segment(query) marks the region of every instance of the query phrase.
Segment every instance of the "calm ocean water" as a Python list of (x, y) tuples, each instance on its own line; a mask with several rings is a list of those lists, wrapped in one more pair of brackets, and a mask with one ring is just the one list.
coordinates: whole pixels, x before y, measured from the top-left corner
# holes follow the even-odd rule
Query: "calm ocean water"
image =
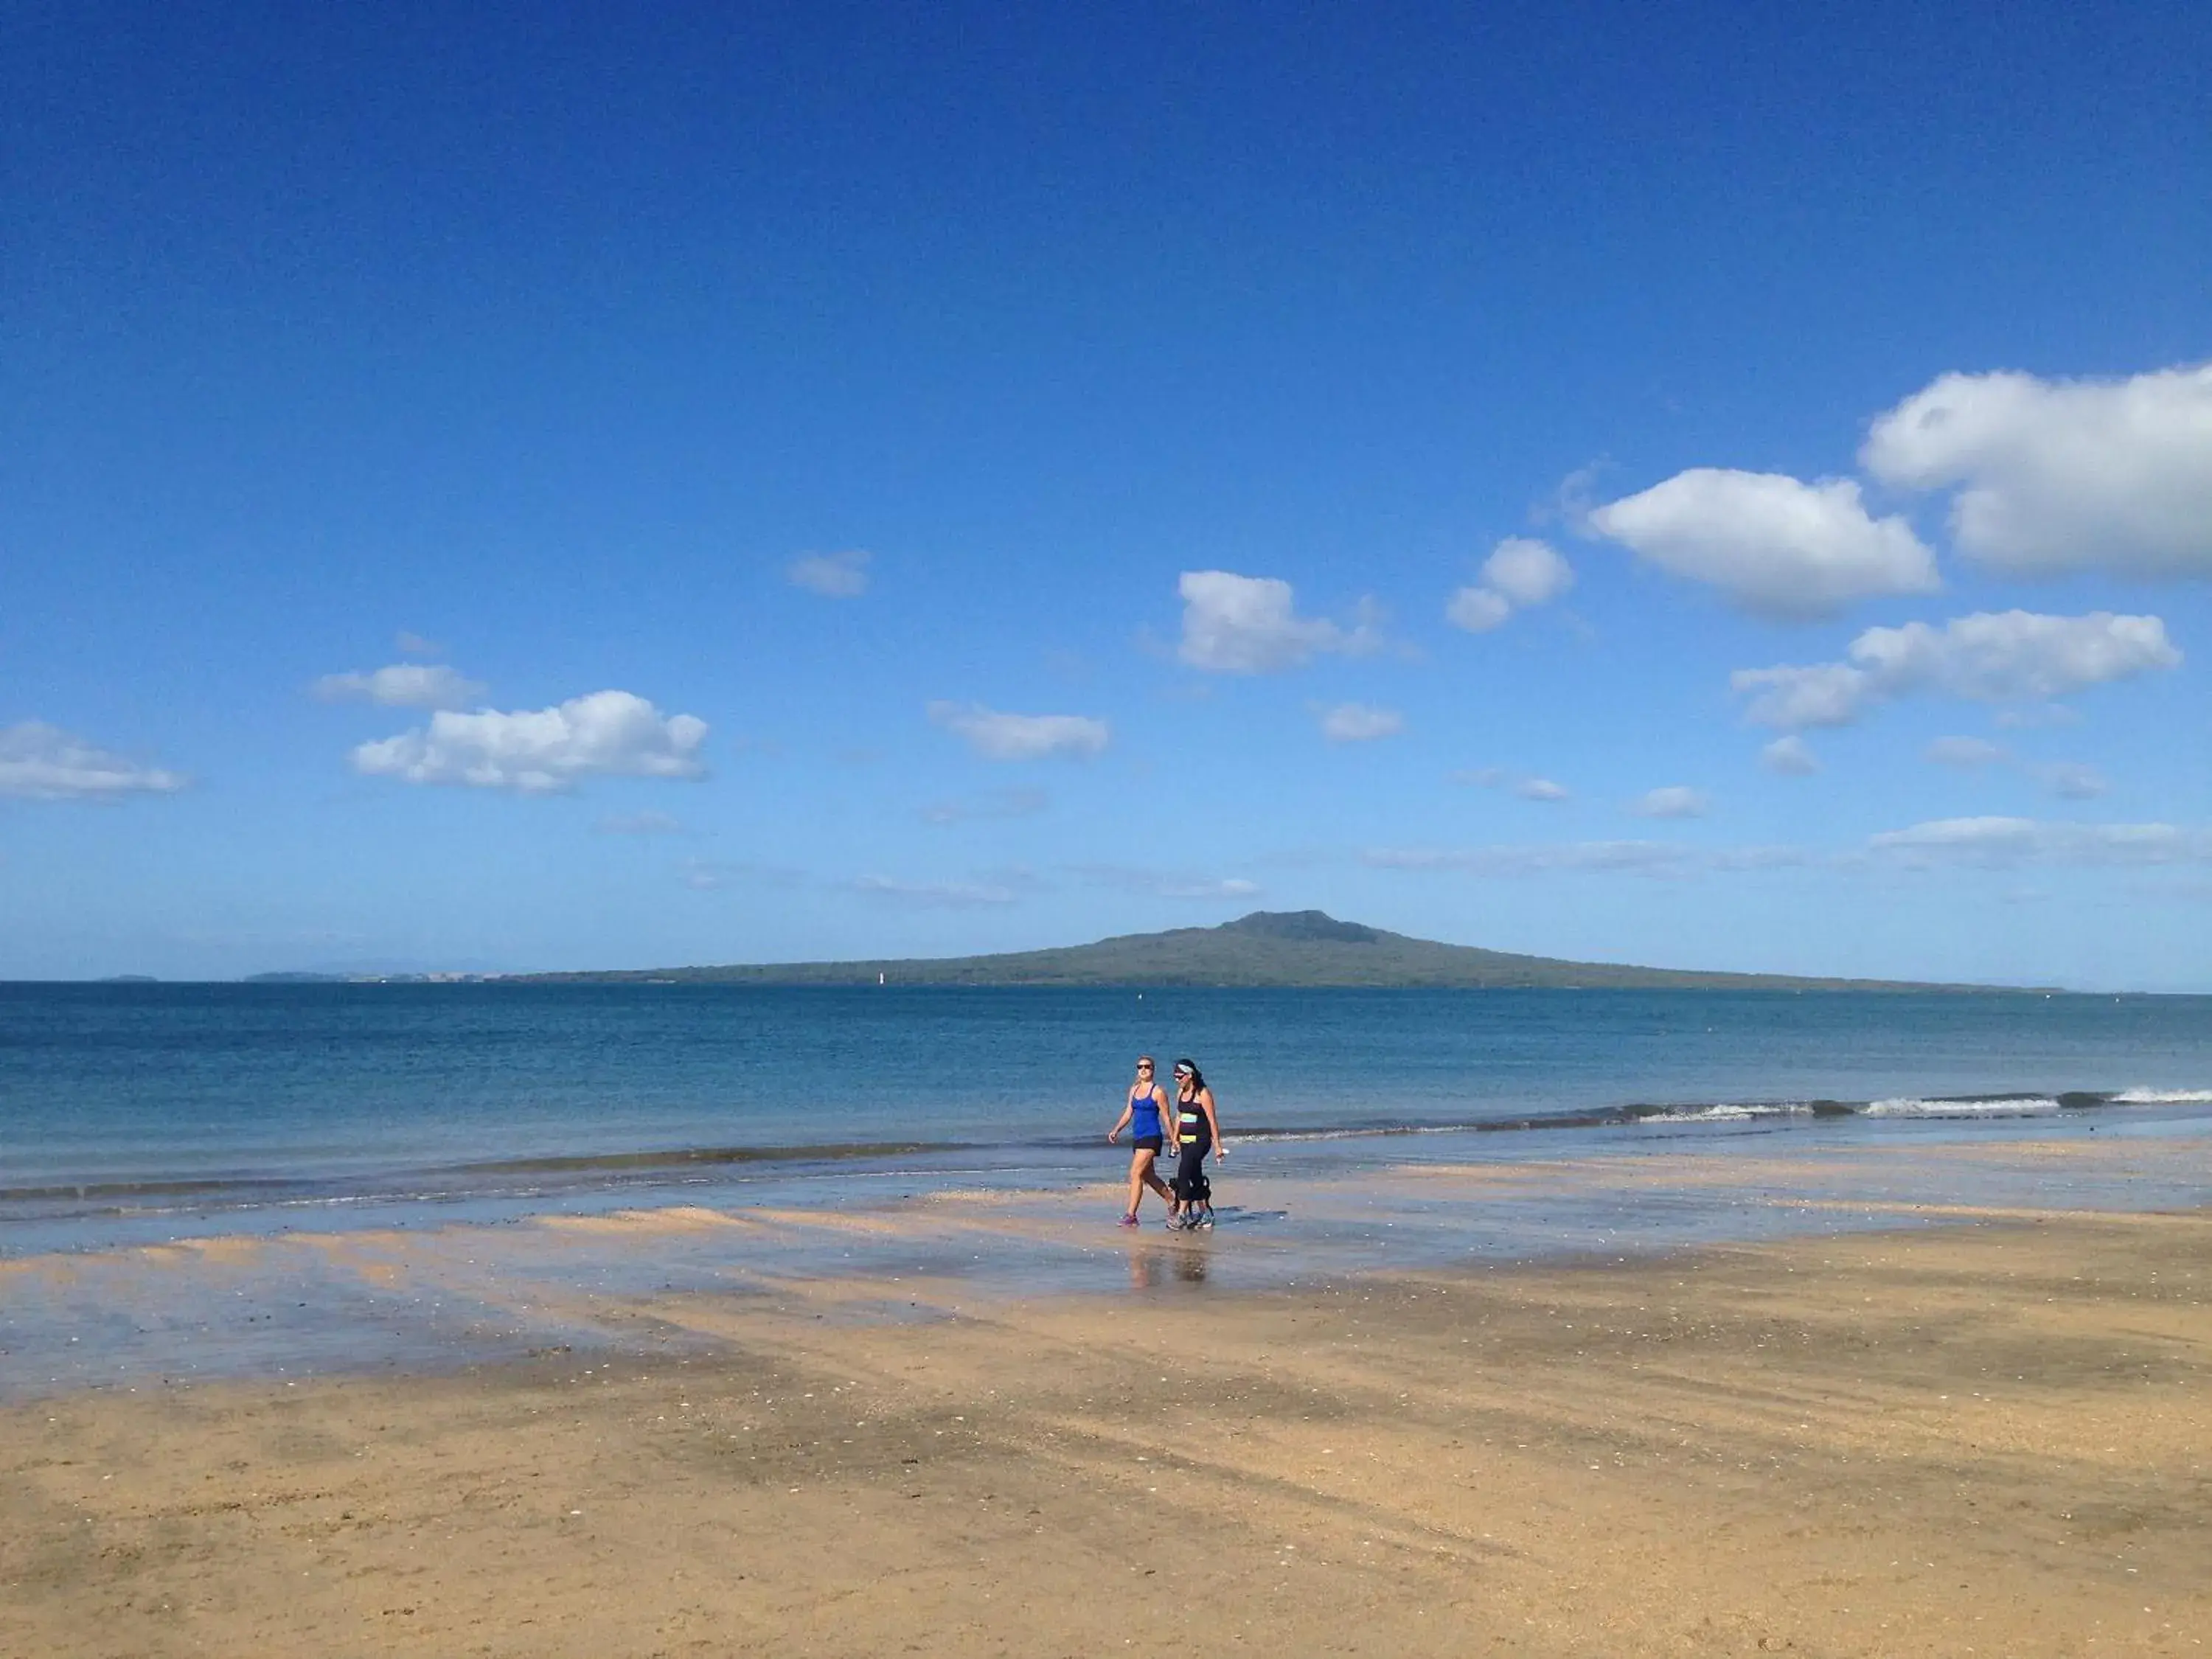
[(1116, 1113), (1134, 1053), (1196, 1056), (1215, 1087), (1231, 1139), (1316, 1140), (1305, 1157), (1404, 1157), (1413, 1143), (1395, 1131), (1528, 1127), (1540, 1139), (1802, 1129), (1869, 1136), (1934, 1123), (2202, 1115), (2212, 1105), (2212, 999), (1603, 992), (1454, 992), (523, 987), (494, 986), (0, 986), (0, 1255), (112, 1236), (117, 1224), (282, 1211), (291, 1225), (319, 1206), (520, 1202), (651, 1188), (885, 1167), (942, 1177), (1097, 1175), (1097, 1138)]
[[(0, 986), (0, 1398), (220, 1376), (429, 1367), (667, 1340), (653, 1297), (745, 1296), (836, 1282), (888, 1318), (929, 1317), (997, 1296), (1035, 1293), (1212, 1294), (1338, 1275), (1567, 1255), (1592, 1257), (2030, 1210), (2191, 1208), (2212, 1200), (2212, 999), (1565, 993), (769, 989), (698, 987)], [(1203, 1240), (1116, 1226), (1127, 1153), (1102, 1145), (1139, 1050), (1197, 1057), (1216, 1088), (1234, 1157), (1216, 1172), (1221, 1229)]]

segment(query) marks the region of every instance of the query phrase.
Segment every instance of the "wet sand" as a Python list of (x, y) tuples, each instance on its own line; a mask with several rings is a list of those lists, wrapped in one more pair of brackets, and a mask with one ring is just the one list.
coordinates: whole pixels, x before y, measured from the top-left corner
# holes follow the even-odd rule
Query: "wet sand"
[(0, 1654), (1097, 1654), (1201, 1650), (1302, 1654), (2194, 1654), (2212, 1638), (2212, 1215), (2013, 1212), (1921, 1227), (1568, 1265), (1478, 1267), (1240, 1289), (1216, 1265), (1229, 1238), (1127, 1240), (1133, 1294), (993, 1298), (875, 1274), (599, 1299), (593, 1316), (618, 1341), (453, 1374), (70, 1392), (0, 1410)]

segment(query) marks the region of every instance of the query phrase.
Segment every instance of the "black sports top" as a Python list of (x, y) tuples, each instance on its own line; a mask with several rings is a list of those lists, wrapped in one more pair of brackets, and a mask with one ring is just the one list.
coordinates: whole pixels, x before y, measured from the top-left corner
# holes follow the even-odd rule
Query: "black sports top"
[(1176, 1105), (1178, 1136), (1182, 1146), (1187, 1149), (1195, 1145), (1202, 1148), (1211, 1146), (1211, 1130), (1206, 1112), (1194, 1096), (1188, 1099), (1179, 1098)]

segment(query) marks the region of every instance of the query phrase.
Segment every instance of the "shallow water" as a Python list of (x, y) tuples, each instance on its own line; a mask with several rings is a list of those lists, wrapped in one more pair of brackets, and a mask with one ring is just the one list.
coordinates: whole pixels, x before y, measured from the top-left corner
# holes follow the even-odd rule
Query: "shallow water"
[[(1465, 1128), (1607, 1133), (1643, 1118), (1650, 1133), (1842, 1121), (1864, 1135), (1908, 1130), (1916, 1121), (2135, 1116), (2212, 1109), (2212, 998), (1661, 993), (779, 988), (492, 986), (0, 986), (0, 1255), (146, 1238), (150, 1230), (360, 1224), (361, 1215), (465, 1208), (487, 1217), (581, 1199), (629, 1203), (770, 1182), (903, 1171), (917, 1182), (1072, 1178), (1091, 1170), (1138, 1050), (1200, 1059), (1235, 1139), (1382, 1135)], [(1356, 1158), (1421, 1156), (1400, 1145), (1341, 1153)]]
[[(2212, 1198), (2212, 1000), (1603, 993), (875, 991), (499, 987), (0, 987), (0, 1395), (230, 1376), (448, 1366), (554, 1347), (680, 1340), (648, 1308), (678, 1294), (796, 1296), (824, 1317), (921, 1317), (1030, 1292), (1210, 1294), (1376, 1270), (1457, 1267), (1565, 1254), (1598, 1259), (1682, 1246), (1958, 1219), (1990, 1210), (2191, 1209)], [(1218, 1092), (1233, 1155), (1218, 1178), (1221, 1225), (1195, 1240), (1115, 1227), (1127, 1152), (1102, 1144), (1138, 1049), (1199, 1056)]]
[(177, 1241), (70, 1249), (0, 1261), (0, 1398), (252, 1376), (439, 1370), (557, 1349), (640, 1349), (690, 1340), (670, 1299), (773, 1294), (825, 1319), (932, 1318), (1042, 1293), (1191, 1295), (1253, 1291), (1378, 1272), (1459, 1271), (1560, 1255), (1604, 1262), (1674, 1248), (2087, 1211), (2190, 1211), (2212, 1201), (2212, 1120), (2163, 1115), (2115, 1127), (2082, 1121), (1918, 1125), (1914, 1138), (1858, 1136), (1828, 1127), (1722, 1134), (1618, 1128), (1595, 1143), (1561, 1133), (1499, 1139), (1474, 1131), (1420, 1138), (1419, 1158), (1395, 1163), (1301, 1143), (1239, 1148), (1217, 1181), (1218, 1227), (1197, 1237), (1163, 1231), (1157, 1206), (1138, 1231), (1118, 1227), (1119, 1187), (1075, 1175), (1055, 1183), (1001, 1172), (955, 1184), (895, 1171), (768, 1176), (690, 1200), (615, 1207), (594, 1194), (515, 1208), (502, 1218), (416, 1208), (381, 1225), (185, 1235)]

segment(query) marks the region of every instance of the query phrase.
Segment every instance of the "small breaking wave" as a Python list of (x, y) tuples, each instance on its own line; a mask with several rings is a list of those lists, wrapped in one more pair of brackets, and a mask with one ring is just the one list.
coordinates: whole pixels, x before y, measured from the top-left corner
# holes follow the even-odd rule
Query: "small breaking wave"
[(1720, 1103), (1710, 1104), (1630, 1109), (1631, 1121), (1644, 1124), (1672, 1124), (1743, 1121), (1815, 1115), (1828, 1106), (1834, 1108), (1837, 1115), (1847, 1115), (1851, 1109), (1845, 1103), (1829, 1102), (1781, 1102), (1774, 1103)]
[(1861, 1110), (1863, 1115), (1878, 1118), (1977, 1118), (2036, 1116), (2063, 1110), (2060, 1098), (2050, 1096), (2016, 1096), (1996, 1097), (1965, 1097), (1946, 1098), (1898, 1097), (1869, 1102)]
[(2110, 1097), (2113, 1103), (2134, 1105), (2140, 1104), (2173, 1104), (2212, 1103), (2212, 1090), (2165, 1090), (2134, 1088), (2123, 1091)]

